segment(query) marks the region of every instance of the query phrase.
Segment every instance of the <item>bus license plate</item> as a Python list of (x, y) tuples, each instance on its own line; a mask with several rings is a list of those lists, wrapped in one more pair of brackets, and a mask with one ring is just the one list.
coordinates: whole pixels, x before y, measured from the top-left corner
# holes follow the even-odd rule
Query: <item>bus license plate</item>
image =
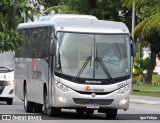
[(99, 108), (99, 105), (97, 104), (86, 104), (87, 109), (88, 108), (92, 108), (97, 109)]

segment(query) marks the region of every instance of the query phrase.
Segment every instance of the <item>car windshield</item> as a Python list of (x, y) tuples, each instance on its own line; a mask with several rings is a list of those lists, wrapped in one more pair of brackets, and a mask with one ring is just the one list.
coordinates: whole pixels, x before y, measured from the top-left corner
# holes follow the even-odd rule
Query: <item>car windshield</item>
[(4, 52), (2, 53), (1, 51), (0, 56), (0, 71), (9, 71), (14, 69), (14, 57), (13, 52), (9, 51), (8, 52)]
[(122, 35), (118, 34), (117, 35), (113, 34), (88, 34), (76, 33), (58, 32), (57, 37), (58, 39), (56, 49), (56, 61), (55, 72), (57, 72), (60, 74), (76, 77), (84, 78), (97, 79), (112, 79), (129, 75), (131, 74), (130, 55), (130, 42), (129, 35), (125, 34)]

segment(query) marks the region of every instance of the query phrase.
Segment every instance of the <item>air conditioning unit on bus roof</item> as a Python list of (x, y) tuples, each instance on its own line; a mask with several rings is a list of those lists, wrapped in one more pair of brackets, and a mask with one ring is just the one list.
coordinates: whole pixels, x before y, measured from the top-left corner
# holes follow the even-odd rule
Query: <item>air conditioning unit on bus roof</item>
[(69, 14), (55, 14), (53, 15), (41, 16), (39, 20), (40, 21), (52, 20), (56, 20), (69, 19), (87, 19), (94, 20), (98, 20), (95, 16), (89, 15), (83, 15)]

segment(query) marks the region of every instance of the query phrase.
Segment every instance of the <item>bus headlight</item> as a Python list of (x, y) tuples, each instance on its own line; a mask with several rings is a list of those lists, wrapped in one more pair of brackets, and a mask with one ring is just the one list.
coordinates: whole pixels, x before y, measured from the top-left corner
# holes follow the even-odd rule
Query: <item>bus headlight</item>
[(14, 85), (14, 80), (10, 80), (12, 81), (5, 81), (5, 86), (10, 85)]
[(55, 85), (56, 87), (62, 91), (65, 92), (71, 91), (71, 89), (57, 81), (56, 80)]
[(9, 82), (10, 85), (14, 85), (14, 80), (12, 80), (10, 81)]
[(122, 99), (119, 103), (119, 105), (123, 105), (127, 103), (128, 102), (128, 98), (124, 98), (126, 99)]
[(61, 102), (66, 103), (66, 99), (63, 97), (58, 95), (58, 100)]
[(125, 86), (115, 91), (115, 92), (119, 94), (123, 94), (127, 92), (131, 87), (131, 84), (129, 84)]

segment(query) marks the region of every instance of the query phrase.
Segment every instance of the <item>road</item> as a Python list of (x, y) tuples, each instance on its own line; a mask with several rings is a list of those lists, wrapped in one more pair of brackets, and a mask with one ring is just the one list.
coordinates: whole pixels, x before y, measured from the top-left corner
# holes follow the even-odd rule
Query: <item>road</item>
[[(42, 119), (44, 119), (48, 121), (46, 122), (50, 122), (50, 120), (56, 120), (59, 122), (66, 122), (64, 123), (70, 122), (67, 120), (71, 120), (72, 122), (75, 120), (79, 122), (82, 120), (86, 121), (86, 123), (90, 122), (93, 123), (97, 121), (98, 119), (98, 123), (106, 121), (105, 116), (105, 114), (95, 112), (95, 114), (93, 115), (78, 116), (75, 111), (76, 110), (66, 110), (68, 109), (62, 110), (62, 114), (56, 117), (51, 117), (48, 115), (42, 114), (44, 113), (38, 114), (33, 113), (31, 114), (27, 114), (24, 110), (23, 105), (23, 101), (22, 101), (17, 98), (15, 98), (13, 104), (14, 105), (6, 105), (6, 102), (0, 102), (0, 113), (1, 115), (8, 114), (13, 114), (22, 115), (20, 114), (27, 115), (36, 115), (42, 117)], [(141, 104), (135, 103), (130, 103), (130, 108), (126, 111), (120, 110), (118, 111), (118, 115), (115, 121), (114, 119), (113, 122), (116, 122), (116, 120), (120, 120), (120, 123), (125, 121), (130, 120), (131, 122), (131, 119), (134, 120), (134, 117), (136, 121), (142, 121), (139, 119), (145, 118), (143, 117), (150, 116), (148, 117), (153, 118), (158, 117), (160, 120), (160, 105)], [(157, 122), (159, 122), (159, 120), (154, 121)]]

